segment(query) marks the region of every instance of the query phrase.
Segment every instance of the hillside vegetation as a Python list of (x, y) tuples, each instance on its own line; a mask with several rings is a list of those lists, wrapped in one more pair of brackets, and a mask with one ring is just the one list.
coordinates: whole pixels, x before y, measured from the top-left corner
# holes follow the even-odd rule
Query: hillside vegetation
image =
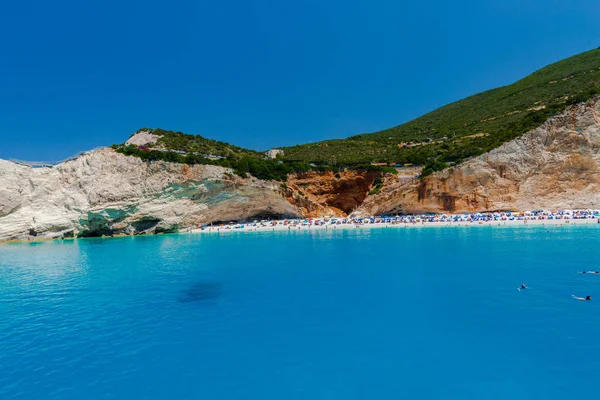
[[(232, 169), (238, 176), (245, 177), (249, 174), (259, 179), (285, 181), (290, 173), (301, 173), (311, 171), (331, 171), (347, 167), (341, 165), (334, 167), (323, 164), (310, 164), (306, 162), (275, 159), (267, 159), (263, 153), (231, 145), (227, 143), (205, 138), (199, 135), (193, 135), (156, 128), (141, 128), (135, 133), (144, 132), (158, 136), (157, 142), (139, 146), (132, 144), (115, 144), (111, 146), (115, 151), (125, 155), (137, 157), (149, 162), (156, 161), (162, 161), (192, 165), (200, 164), (207, 165), (216, 165)], [(353, 169), (386, 173), (397, 173), (393, 168), (375, 166), (368, 164), (355, 164), (348, 167)]]
[(266, 160), (263, 153), (194, 135), (160, 129), (143, 128), (138, 131), (146, 131), (159, 137), (157, 142), (149, 146), (115, 145), (117, 151), (150, 161), (157, 160), (193, 164), (214, 164), (233, 168), (238, 175), (245, 176), (247, 172), (258, 178), (285, 180), (288, 173), (312, 170), (370, 169), (380, 168), (380, 172), (396, 172), (390, 168), (371, 167), (371, 162), (401, 163), (424, 166), (422, 176), (487, 152), (507, 142), (540, 125), (569, 106), (586, 101), (600, 93), (600, 48), (583, 53), (548, 66), (511, 85), (483, 92), (440, 108), (411, 121), (393, 128), (370, 134), (362, 134), (339, 140), (332, 140), (283, 148), (285, 156), (276, 160)]
[(340, 140), (332, 140), (284, 148), (286, 160), (329, 163), (329, 164), (363, 162), (396, 162), (426, 165), (425, 174), (444, 168), (450, 163), (457, 163), (464, 159), (484, 153), (538, 126), (570, 105), (586, 101), (600, 92), (600, 48), (552, 64), (511, 85), (483, 92), (440, 108), (411, 121), (393, 128), (370, 134), (363, 134)]

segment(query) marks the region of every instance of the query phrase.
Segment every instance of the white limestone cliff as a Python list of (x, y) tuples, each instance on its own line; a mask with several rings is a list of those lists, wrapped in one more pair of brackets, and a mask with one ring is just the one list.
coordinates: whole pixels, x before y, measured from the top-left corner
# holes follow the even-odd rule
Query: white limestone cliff
[(243, 179), (232, 174), (230, 170), (218, 166), (202, 165), (193, 166), (161, 162), (145, 162), (138, 158), (125, 156), (108, 149), (87, 153), (53, 168), (31, 168), (0, 159), (0, 240), (23, 239), (31, 235), (39, 237), (84, 236), (169, 232), (206, 223), (267, 217), (298, 217), (297, 209), (287, 202), (280, 193), (279, 184), (251, 178)]

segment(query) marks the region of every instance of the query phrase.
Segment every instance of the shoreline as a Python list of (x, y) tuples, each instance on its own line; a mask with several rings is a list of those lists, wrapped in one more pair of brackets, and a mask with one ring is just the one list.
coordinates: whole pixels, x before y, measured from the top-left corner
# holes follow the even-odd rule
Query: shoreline
[(539, 219), (495, 221), (477, 221), (397, 222), (355, 223), (350, 222), (333, 224), (297, 223), (304, 220), (293, 220), (295, 224), (285, 224), (281, 221), (267, 221), (257, 225), (252, 223), (248, 224), (223, 225), (201, 228), (185, 228), (176, 232), (162, 233), (153, 233), (137, 235), (117, 234), (109, 236), (87, 237), (69, 237), (65, 238), (55, 237), (6, 240), (0, 240), (0, 244), (25, 243), (37, 243), (61, 241), (61, 242), (74, 241), (81, 239), (110, 239), (143, 236), (178, 235), (192, 234), (201, 235), (213, 235), (242, 233), (297, 232), (350, 230), (363, 229), (367, 230), (380, 228), (387, 229), (453, 228), (502, 227), (546, 227), (551, 228), (590, 225), (600, 225), (598, 218), (583, 218), (579, 219)]
[(495, 221), (451, 222), (430, 222), (410, 223), (406, 222), (394, 223), (372, 223), (358, 224), (350, 223), (338, 224), (308, 225), (298, 225), (294, 226), (286, 225), (264, 226), (255, 226), (249, 225), (242, 228), (227, 228), (227, 226), (209, 227), (202, 229), (193, 229), (179, 232), (183, 234), (187, 233), (196, 234), (227, 234), (238, 233), (259, 232), (263, 233), (267, 232), (326, 231), (345, 230), (368, 229), (384, 228), (397, 229), (432, 228), (464, 228), (487, 227), (528, 227), (532, 226), (539, 227), (563, 227), (589, 225), (600, 225), (597, 219), (593, 218), (586, 219), (533, 220)]

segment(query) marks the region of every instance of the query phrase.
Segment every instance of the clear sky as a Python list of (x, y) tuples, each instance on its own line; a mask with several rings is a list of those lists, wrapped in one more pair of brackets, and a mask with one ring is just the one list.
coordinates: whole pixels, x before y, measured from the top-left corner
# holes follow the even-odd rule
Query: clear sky
[(478, 92), (512, 82), (551, 62), (600, 46), (600, 2), (596, 0), (413, 1), (353, 0), (225, 0), (215, 1), (95, 0), (24, 0), (3, 2), (0, 17), (0, 157), (34, 160), (56, 160), (98, 146), (124, 142), (139, 127), (160, 127), (204, 136), (259, 150), (271, 147), (349, 136), (395, 126), (440, 106)]

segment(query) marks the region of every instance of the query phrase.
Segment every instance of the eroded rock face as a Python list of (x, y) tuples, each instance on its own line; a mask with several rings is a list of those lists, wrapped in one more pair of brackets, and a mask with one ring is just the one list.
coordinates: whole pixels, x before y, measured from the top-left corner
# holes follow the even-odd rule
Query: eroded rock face
[(88, 153), (54, 168), (35, 169), (0, 160), (0, 240), (22, 239), (28, 236), (55, 237), (66, 235), (88, 236), (169, 232), (188, 227), (219, 221), (242, 220), (263, 217), (298, 217), (298, 211), (281, 195), (278, 183), (261, 181), (253, 178), (243, 179), (233, 175), (229, 169), (207, 165), (192, 166), (161, 162), (148, 163), (134, 157), (128, 157), (108, 149)]
[(375, 172), (344, 171), (339, 173), (327, 172), (311, 172), (291, 175), (286, 182), (287, 187), (284, 191), (285, 197), (298, 208), (304, 217), (345, 216), (361, 205), (366, 198), (375, 178), (382, 174)]
[(355, 213), (374, 215), (397, 213), (445, 212), (474, 212), (479, 211), (587, 208), (600, 209), (600, 100), (596, 100), (573, 107), (562, 114), (553, 118), (538, 128), (481, 156), (472, 159), (456, 167), (431, 175), (422, 181), (408, 182), (389, 181), (380, 195), (369, 197)]
[(151, 145), (155, 144), (158, 140), (159, 136), (144, 130), (145, 131), (138, 131), (127, 140), (125, 144), (130, 145), (135, 145), (140, 146), (147, 145)]

